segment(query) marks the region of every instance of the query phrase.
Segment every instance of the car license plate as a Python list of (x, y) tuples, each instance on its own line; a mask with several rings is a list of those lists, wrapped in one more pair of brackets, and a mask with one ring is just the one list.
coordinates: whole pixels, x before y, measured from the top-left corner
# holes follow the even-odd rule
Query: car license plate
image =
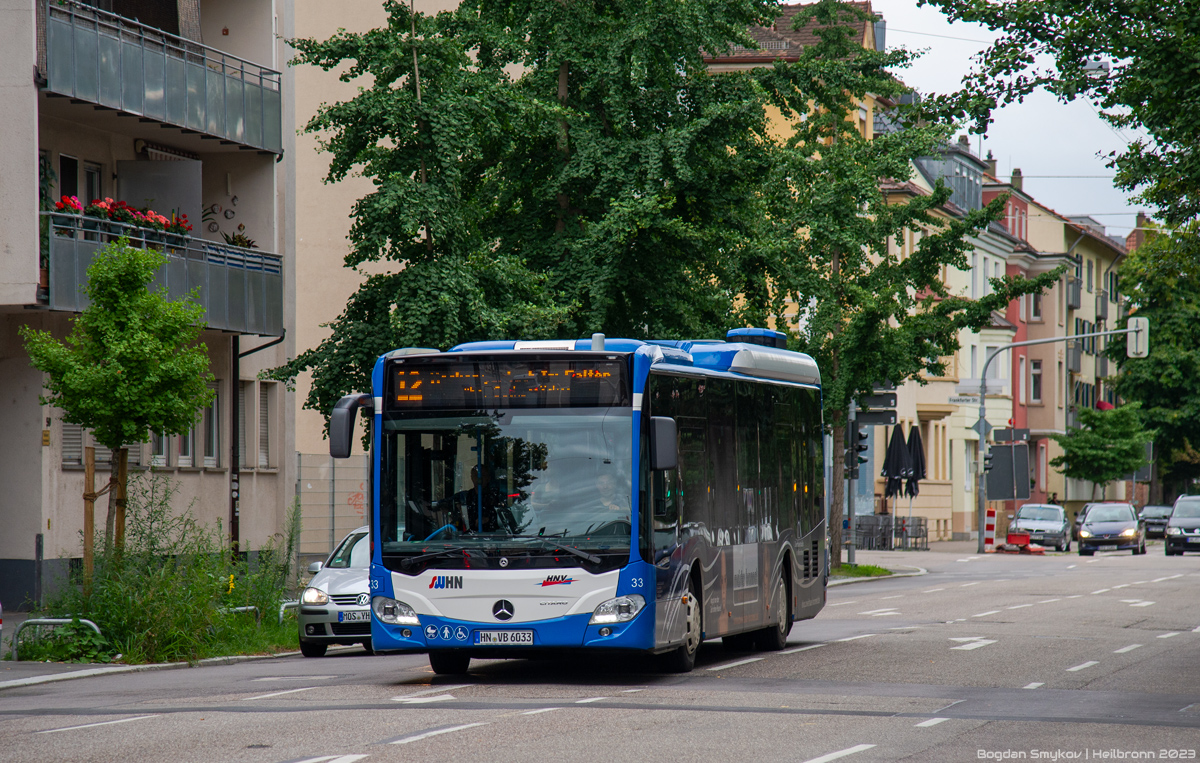
[(1196, 536), (1192, 537), (1189, 537), (1188, 540), (1189, 543), (1200, 543), (1200, 536)]
[(503, 645), (533, 645), (533, 630), (507, 630), (505, 631), (476, 631), (475, 635), (474, 644), (478, 646)]
[(339, 622), (349, 622), (370, 621), (370, 610), (365, 611), (357, 611), (339, 612), (338, 615)]

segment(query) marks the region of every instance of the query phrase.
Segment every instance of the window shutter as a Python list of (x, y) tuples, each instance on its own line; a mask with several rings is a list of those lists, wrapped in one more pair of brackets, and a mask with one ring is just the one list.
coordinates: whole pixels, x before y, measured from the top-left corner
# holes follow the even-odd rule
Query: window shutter
[(246, 427), (247, 423), (246, 398), (246, 383), (239, 381), (238, 388), (238, 400), (239, 404), (238, 409), (238, 421), (239, 425), (238, 430), (238, 443), (239, 465), (245, 467), (249, 466), (247, 459), (246, 445), (247, 437)]
[(83, 465), (84, 432), (81, 425), (63, 422), (62, 429), (62, 465)]
[(269, 428), (268, 385), (261, 384), (259, 392), (259, 441), (258, 464), (260, 468), (270, 467)]

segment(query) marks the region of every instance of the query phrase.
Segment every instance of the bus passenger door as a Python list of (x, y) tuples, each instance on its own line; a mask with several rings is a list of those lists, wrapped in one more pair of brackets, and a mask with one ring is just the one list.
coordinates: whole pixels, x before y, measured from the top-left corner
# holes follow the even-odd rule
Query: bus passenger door
[(682, 598), (686, 590), (687, 568), (683, 565), (680, 529), (677, 469), (651, 471), (650, 500), (653, 512), (653, 544), (656, 573), (656, 643), (660, 645), (678, 641), (684, 632), (684, 613)]

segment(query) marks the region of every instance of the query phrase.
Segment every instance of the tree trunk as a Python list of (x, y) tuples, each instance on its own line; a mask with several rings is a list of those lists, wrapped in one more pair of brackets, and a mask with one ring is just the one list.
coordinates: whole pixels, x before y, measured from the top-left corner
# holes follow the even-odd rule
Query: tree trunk
[(128, 449), (123, 447), (118, 450), (118, 459), (116, 469), (116, 483), (115, 488), (116, 496), (115, 505), (116, 511), (114, 540), (118, 556), (124, 549), (126, 517), (126, 504), (128, 473), (127, 469), (128, 463)]
[[(562, 62), (559, 67), (557, 96), (560, 103), (565, 105), (568, 95), (569, 73), (569, 62)], [(570, 207), (568, 196), (561, 192), (556, 195), (559, 209), (556, 225), (556, 233), (562, 233), (565, 229), (566, 217), (569, 213)], [(560, 121), (559, 151), (564, 155), (564, 164), (569, 158), (569, 126), (565, 119)]]
[(105, 552), (106, 556), (110, 555), (113, 549), (113, 544), (117, 510), (117, 492), (116, 488), (117, 472), (117, 466), (120, 459), (119, 455), (121, 448), (110, 449), (110, 476), (108, 486), (108, 504), (105, 529)]
[(832, 428), (833, 451), (830, 490), (829, 525), (831, 566), (834, 570), (840, 567), (843, 538), (842, 528), (843, 520), (843, 510), (845, 495), (845, 481), (842, 475), (842, 460), (839, 456), (838, 444), (844, 442), (845, 434), (845, 425), (840, 423)]

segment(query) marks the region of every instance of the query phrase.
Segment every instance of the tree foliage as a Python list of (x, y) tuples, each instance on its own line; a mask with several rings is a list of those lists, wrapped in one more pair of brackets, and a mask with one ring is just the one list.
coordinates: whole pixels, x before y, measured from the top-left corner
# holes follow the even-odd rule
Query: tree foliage
[[(984, 131), (996, 107), (1019, 100), (1041, 88), (1068, 102), (1082, 96), (1099, 104), (1103, 118), (1115, 127), (1144, 130), (1148, 138), (1136, 137), (1123, 153), (1110, 155), (1118, 186), (1130, 190), (1142, 188), (1141, 199), (1159, 209), (1163, 219), (1177, 224), (1200, 215), (1200, 102), (1196, 75), (1200, 65), (1200, 0), (1107, 0), (1101, 3), (1082, 0), (920, 0), (943, 10), (951, 19), (982, 23), (1001, 35), (981, 56), (976, 69), (964, 80), (964, 90), (930, 102), (949, 113), (974, 120), (978, 131)], [(1087, 68), (1088, 61), (1108, 61), (1112, 67), (1107, 77)]]
[(1079, 411), (1081, 428), (1071, 430), (1065, 435), (1050, 435), (1063, 449), (1063, 454), (1055, 457), (1050, 463), (1067, 477), (1103, 485), (1131, 474), (1146, 465), (1145, 444), (1153, 438), (1153, 432), (1143, 428), (1139, 404), (1132, 403), (1104, 411), (1083, 407)]

